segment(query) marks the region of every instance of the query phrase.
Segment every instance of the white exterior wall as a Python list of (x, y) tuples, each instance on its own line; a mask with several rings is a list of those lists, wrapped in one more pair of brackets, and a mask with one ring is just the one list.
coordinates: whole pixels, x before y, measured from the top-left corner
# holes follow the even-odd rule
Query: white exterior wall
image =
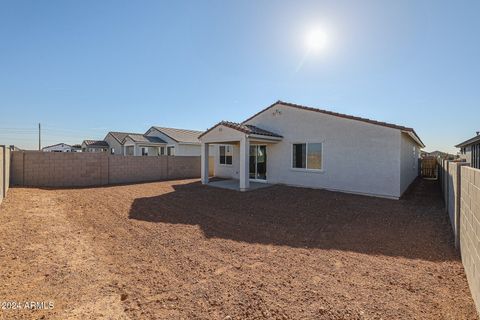
[(410, 185), (418, 176), (418, 162), (420, 151), (419, 147), (407, 134), (403, 133), (401, 135), (401, 168), (400, 189), (400, 193), (403, 194), (407, 190)]
[[(267, 178), (268, 182), (308, 187), (319, 188), (388, 197), (399, 198), (401, 194), (400, 185), (401, 140), (399, 130), (338, 117), (311, 111), (303, 110), (281, 105), (277, 105), (252, 119), (246, 123), (280, 134), (284, 137), (280, 143), (267, 145)], [(323, 142), (323, 171), (319, 172), (292, 169), (292, 143)], [(276, 109), (280, 111), (280, 115), (272, 115)]]

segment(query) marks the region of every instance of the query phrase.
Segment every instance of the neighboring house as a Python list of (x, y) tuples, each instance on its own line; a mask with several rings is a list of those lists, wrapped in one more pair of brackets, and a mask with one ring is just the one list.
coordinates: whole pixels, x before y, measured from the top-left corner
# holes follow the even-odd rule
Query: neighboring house
[(425, 147), (421, 140), (412, 128), (395, 125), (279, 101), (241, 123), (235, 123), (222, 121), (199, 136), (202, 146), (202, 183), (207, 184), (209, 165), (207, 160), (211, 144), (219, 148), (215, 154), (214, 171), (216, 177), (239, 179), (239, 190), (249, 190), (250, 181), (286, 184), (296, 186), (318, 188), (398, 199), (418, 176), (418, 162), (421, 148)]
[(190, 130), (184, 129), (168, 128), (164, 127), (152, 126), (145, 134), (145, 136), (153, 137), (157, 137), (165, 141), (166, 145), (166, 151), (167, 155), (188, 156), (200, 156), (201, 150), (201, 144), (197, 137), (203, 132), (201, 131)]
[(138, 135), (138, 133), (116, 132), (108, 132), (108, 133), (104, 139), (109, 145), (109, 148), (110, 154), (117, 155), (123, 155), (125, 154), (123, 141), (124, 141), (125, 137), (129, 135)]
[(82, 147), (82, 152), (106, 152), (109, 150), (109, 146), (107, 142), (102, 140), (85, 140), (82, 142), (81, 149)]
[(153, 156), (166, 155), (167, 151), (167, 144), (165, 141), (158, 137), (142, 135), (143, 134), (129, 134), (122, 140), (124, 155), (135, 156)]
[(470, 163), (472, 167), (480, 169), (480, 132), (476, 132), (476, 136), (457, 145), (456, 147), (460, 149), (460, 157)]
[(72, 152), (72, 146), (64, 143), (59, 143), (54, 145), (43, 147), (42, 150), (44, 152)]
[(74, 144), (76, 145), (72, 145), (72, 149), (71, 152), (82, 152), (82, 148), (80, 144)]

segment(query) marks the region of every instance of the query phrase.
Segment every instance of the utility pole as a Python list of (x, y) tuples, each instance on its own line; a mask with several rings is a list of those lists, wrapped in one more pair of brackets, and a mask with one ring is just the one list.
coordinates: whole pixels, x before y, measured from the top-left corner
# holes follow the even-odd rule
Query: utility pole
[(41, 151), (41, 125), (42, 124), (38, 123), (38, 150)]

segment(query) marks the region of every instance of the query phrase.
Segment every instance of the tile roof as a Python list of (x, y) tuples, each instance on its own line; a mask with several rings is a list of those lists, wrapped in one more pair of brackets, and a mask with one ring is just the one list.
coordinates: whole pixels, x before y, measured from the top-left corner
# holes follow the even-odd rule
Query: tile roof
[(184, 143), (200, 143), (199, 139), (198, 141), (198, 136), (203, 132), (201, 131), (185, 129), (170, 128), (164, 127), (155, 126), (151, 128), (153, 128), (161, 132), (177, 142)]
[(123, 143), (122, 142), (128, 134), (129, 135), (139, 134), (142, 135), (140, 133), (136, 133), (120, 132), (109, 132), (107, 133), (113, 136), (119, 143)]
[(339, 113), (321, 109), (310, 107), (278, 100), (278, 101), (274, 103), (266, 108), (258, 112), (246, 120), (242, 122), (244, 124), (257, 116), (267, 110), (279, 104), (286, 106), (303, 110), (311, 111), (329, 115), (347, 119), (364, 122), (367, 123), (387, 127), (404, 131), (412, 133), (419, 141), (423, 145), (423, 143), (413, 128), (398, 125), (369, 119), (350, 115)]
[(459, 148), (463, 148), (464, 147), (475, 143), (480, 142), (480, 135), (478, 135), (461, 143), (455, 146), (455, 147)]
[(256, 126), (241, 123), (237, 123), (228, 121), (222, 121), (217, 124), (200, 135), (199, 138), (212, 130), (217, 127), (221, 125), (225, 126), (238, 131), (248, 134), (260, 135), (274, 137), (278, 138), (282, 138), (282, 136), (277, 134), (260, 128)]
[(162, 144), (166, 144), (166, 142), (160, 138), (158, 137), (146, 136), (142, 134), (129, 134), (122, 140), (122, 144), (126, 138), (127, 137), (131, 138), (134, 142), (153, 143)]
[(109, 145), (106, 141), (100, 140), (84, 140), (83, 143), (88, 146), (91, 147), (109, 147)]

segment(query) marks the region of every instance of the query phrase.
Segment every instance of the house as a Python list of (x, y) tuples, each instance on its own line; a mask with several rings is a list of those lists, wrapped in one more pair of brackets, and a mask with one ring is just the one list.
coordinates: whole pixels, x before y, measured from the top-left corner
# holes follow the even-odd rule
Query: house
[(82, 142), (81, 149), (82, 147), (82, 152), (106, 152), (109, 150), (109, 146), (107, 142), (102, 140), (85, 140)]
[(76, 144), (72, 145), (71, 153), (72, 152), (82, 152), (82, 148), (80, 144)]
[(125, 153), (123, 140), (129, 135), (138, 135), (139, 133), (117, 132), (108, 132), (104, 139), (109, 145), (109, 148), (110, 154), (115, 155), (124, 155)]
[(460, 157), (470, 163), (472, 167), (480, 169), (480, 132), (476, 132), (476, 136), (455, 146), (460, 149)]
[(201, 144), (198, 138), (202, 131), (172, 128), (162, 127), (156, 126), (152, 126), (145, 134), (145, 136), (152, 137), (157, 137), (166, 142), (166, 155), (189, 156), (200, 156), (201, 150)]
[(124, 147), (124, 155), (137, 156), (158, 156), (167, 154), (167, 143), (159, 137), (142, 135), (143, 134), (129, 134), (123, 139), (122, 143)]
[(238, 189), (244, 191), (249, 189), (250, 181), (325, 189), (397, 199), (403, 194), (418, 175), (418, 161), (421, 148), (426, 147), (413, 129), (401, 126), (333, 112), (279, 101), (240, 123), (222, 121), (200, 135), (202, 158), (201, 168), (203, 184), (209, 184), (209, 164), (208, 160), (210, 145), (214, 145), (217, 149), (214, 158), (214, 173), (215, 177), (239, 179)]
[(64, 143), (58, 143), (58, 144), (47, 146), (42, 148), (42, 151), (45, 152), (72, 152), (72, 146)]

